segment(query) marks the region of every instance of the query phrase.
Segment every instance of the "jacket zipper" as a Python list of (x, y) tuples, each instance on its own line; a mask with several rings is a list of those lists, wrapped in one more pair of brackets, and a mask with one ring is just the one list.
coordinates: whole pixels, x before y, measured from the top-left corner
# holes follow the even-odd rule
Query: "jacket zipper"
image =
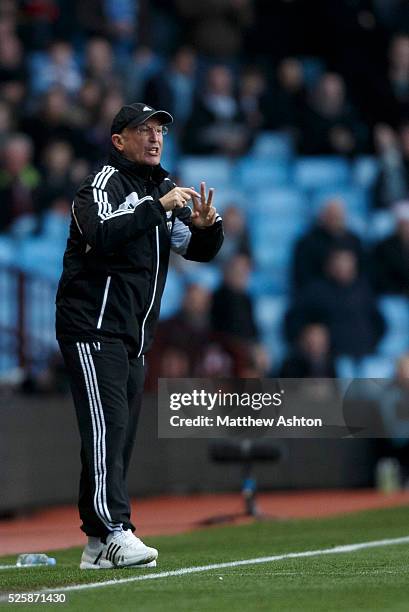
[(155, 299), (157, 284), (158, 275), (159, 267), (159, 230), (157, 225), (155, 229), (156, 251), (156, 267), (154, 285), (152, 298), (149, 306), (142, 323), (141, 330), (141, 342), (139, 351), (137, 357), (140, 357), (143, 349), (144, 343), (144, 336), (145, 324), (148, 317), (152, 308)]
[(104, 294), (102, 304), (98, 321), (97, 325), (97, 329), (100, 329), (101, 327), (105, 309), (109, 290), (111, 280), (111, 276), (108, 276), (106, 282)]

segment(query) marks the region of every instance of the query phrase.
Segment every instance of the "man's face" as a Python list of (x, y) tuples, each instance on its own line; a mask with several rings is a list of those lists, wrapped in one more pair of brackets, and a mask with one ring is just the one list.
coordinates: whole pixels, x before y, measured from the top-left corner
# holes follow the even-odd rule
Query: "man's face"
[(132, 127), (126, 127), (121, 133), (114, 143), (117, 149), (128, 159), (139, 164), (155, 166), (160, 163), (163, 144), (163, 135), (156, 132), (162, 125), (158, 119), (151, 118), (138, 126)]

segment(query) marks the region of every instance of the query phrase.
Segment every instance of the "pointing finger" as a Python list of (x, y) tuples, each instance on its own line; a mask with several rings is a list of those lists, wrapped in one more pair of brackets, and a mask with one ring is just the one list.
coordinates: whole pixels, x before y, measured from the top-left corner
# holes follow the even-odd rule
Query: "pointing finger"
[(183, 193), (188, 195), (189, 197), (190, 198), (194, 196), (199, 197), (197, 198), (201, 197), (201, 194), (200, 194), (192, 188), (181, 187), (180, 189)]

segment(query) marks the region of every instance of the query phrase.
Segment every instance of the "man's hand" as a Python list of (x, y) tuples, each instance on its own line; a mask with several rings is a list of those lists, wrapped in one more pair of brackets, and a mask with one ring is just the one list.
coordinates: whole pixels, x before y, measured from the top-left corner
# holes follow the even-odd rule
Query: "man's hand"
[(216, 209), (212, 206), (212, 202), (214, 193), (214, 189), (210, 187), (208, 198), (206, 199), (206, 183), (201, 181), (200, 188), (201, 193), (192, 196), (193, 204), (193, 212), (191, 217), (192, 225), (200, 229), (212, 226), (216, 219)]
[(164, 209), (167, 211), (173, 210), (173, 209), (185, 206), (187, 202), (195, 197), (201, 197), (193, 188), (176, 187), (170, 191), (159, 199)]

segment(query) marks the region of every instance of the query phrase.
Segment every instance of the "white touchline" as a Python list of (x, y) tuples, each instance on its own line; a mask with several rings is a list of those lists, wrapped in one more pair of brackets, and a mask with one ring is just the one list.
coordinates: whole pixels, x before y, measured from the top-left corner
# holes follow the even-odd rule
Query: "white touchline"
[[(266, 563), (288, 559), (302, 558), (334, 554), (342, 554), (370, 548), (409, 543), (409, 536), (336, 546), (332, 548), (314, 550), (290, 553), (285, 553), (277, 555), (220, 563), (201, 566), (183, 568), (176, 570), (141, 575), (92, 583), (78, 584), (50, 589), (36, 590), (36, 592), (43, 592), (45, 593), (77, 591), (108, 586), (115, 586), (126, 583), (164, 578), (202, 572), (216, 569), (220, 569), (233, 567)], [(0, 602), (7, 601), (7, 595), (0, 597)]]

